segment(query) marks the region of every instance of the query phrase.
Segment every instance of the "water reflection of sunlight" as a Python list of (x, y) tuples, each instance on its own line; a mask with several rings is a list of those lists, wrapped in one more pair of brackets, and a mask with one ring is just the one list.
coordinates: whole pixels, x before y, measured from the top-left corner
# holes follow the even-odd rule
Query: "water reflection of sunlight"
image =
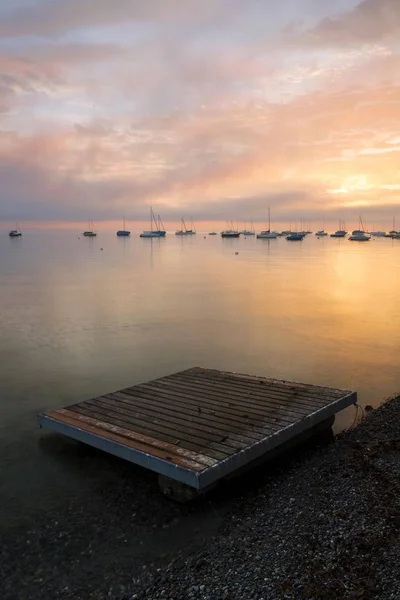
[(17, 283), (8, 278), (3, 331), (8, 341), (7, 352), (23, 361), (26, 374), (33, 373), (45, 385), (50, 372), (53, 379), (64, 376), (77, 387), (81, 378), (109, 389), (198, 364), (213, 367), (356, 389), (366, 396), (379, 388), (378, 400), (400, 383), (396, 365), (400, 346), (399, 281), (395, 276), (400, 262), (398, 249), (384, 240), (364, 246), (355, 246), (349, 241), (338, 245), (335, 240), (318, 241), (310, 238), (297, 246), (282, 240), (265, 245), (265, 241), (206, 239), (198, 235), (196, 240), (142, 240), (134, 237), (126, 244), (110, 238), (91, 245), (72, 246), (68, 251), (59, 243), (48, 257), (37, 261), (40, 267), (35, 276), (24, 276), (24, 293), (15, 293)]

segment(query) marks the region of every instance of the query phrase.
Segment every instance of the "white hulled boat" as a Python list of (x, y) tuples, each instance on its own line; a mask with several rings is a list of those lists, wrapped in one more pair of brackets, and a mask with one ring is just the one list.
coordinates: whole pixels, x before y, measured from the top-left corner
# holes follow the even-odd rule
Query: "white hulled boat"
[(271, 232), (270, 225), (270, 207), (268, 207), (268, 229), (264, 231), (261, 231), (261, 233), (257, 235), (257, 239), (277, 239), (279, 236), (278, 232), (272, 231)]
[[(163, 227), (163, 224), (158, 214), (159, 219), (158, 222), (153, 212), (152, 207), (150, 207), (150, 230), (144, 231), (140, 234), (140, 238), (157, 238), (164, 237), (166, 233)], [(154, 229), (152, 228), (154, 223)]]

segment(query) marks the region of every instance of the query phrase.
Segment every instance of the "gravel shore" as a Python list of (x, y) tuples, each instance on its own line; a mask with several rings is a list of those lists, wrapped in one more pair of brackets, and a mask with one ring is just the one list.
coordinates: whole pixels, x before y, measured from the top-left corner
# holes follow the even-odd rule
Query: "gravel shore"
[(218, 536), (193, 555), (179, 557), (166, 568), (148, 573), (137, 580), (130, 593), (120, 597), (125, 600), (170, 598), (181, 600), (188, 598), (213, 600), (232, 599), (260, 600), (297, 599), (333, 599), (362, 598), (386, 600), (400, 598), (400, 396), (378, 409), (359, 426), (342, 434), (329, 446), (307, 451), (295, 460), (289, 460), (280, 471), (270, 476), (264, 475), (257, 489), (243, 495), (222, 522)]
[(338, 599), (357, 598), (386, 600), (400, 598), (400, 400), (400, 396), (372, 412), (358, 427), (341, 434), (333, 442), (307, 446), (218, 489), (209, 496), (191, 505), (180, 506), (162, 497), (152, 474), (92, 450), (69, 442), (69, 449), (78, 448), (82, 474), (101, 465), (104, 475), (82, 493), (62, 501), (57, 509), (0, 529), (0, 557), (2, 568), (0, 594), (1, 600), (95, 600), (190, 599), (219, 600)]

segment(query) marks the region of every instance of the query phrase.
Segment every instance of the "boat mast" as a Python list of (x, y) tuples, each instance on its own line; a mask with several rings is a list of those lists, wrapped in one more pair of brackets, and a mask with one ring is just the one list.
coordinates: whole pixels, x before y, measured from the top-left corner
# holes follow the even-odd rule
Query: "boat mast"
[(270, 207), (268, 207), (268, 233), (270, 233)]
[(150, 231), (153, 231), (153, 219), (156, 226), (156, 222), (152, 207), (150, 205)]
[(164, 225), (159, 214), (158, 215), (158, 227), (160, 231), (162, 226), (162, 230), (166, 230), (165, 229)]

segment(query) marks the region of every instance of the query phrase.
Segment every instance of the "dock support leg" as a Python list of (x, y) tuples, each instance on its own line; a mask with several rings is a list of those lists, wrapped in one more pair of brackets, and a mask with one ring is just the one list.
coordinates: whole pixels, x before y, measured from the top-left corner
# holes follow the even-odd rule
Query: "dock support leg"
[(186, 503), (192, 501), (197, 498), (199, 494), (198, 490), (185, 484), (175, 480), (169, 478), (163, 475), (159, 474), (158, 477), (158, 481), (161, 492), (167, 497), (180, 503)]

